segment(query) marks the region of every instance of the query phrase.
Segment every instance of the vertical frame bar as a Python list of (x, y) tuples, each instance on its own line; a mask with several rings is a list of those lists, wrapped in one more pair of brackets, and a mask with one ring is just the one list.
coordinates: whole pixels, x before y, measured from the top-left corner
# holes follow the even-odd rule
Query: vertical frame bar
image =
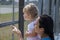
[(54, 33), (56, 33), (56, 16), (55, 18), (56, 14), (55, 12), (56, 8), (56, 0), (52, 0), (51, 12), (51, 17), (53, 18), (54, 22), (54, 31), (53, 29)]
[[(12, 22), (14, 22), (14, 0), (13, 1), (13, 11)], [(12, 40), (14, 40), (14, 33), (12, 33)], [(14, 25), (13, 23), (12, 25)]]
[(43, 0), (43, 14), (45, 14), (49, 15), (49, 6), (50, 0)]
[(56, 6), (55, 11), (56, 17), (55, 15), (56, 19), (55, 17), (56, 21), (56, 29), (58, 29), (58, 30), (55, 31), (58, 33), (59, 33), (59, 4), (59, 0), (56, 0)]
[(49, 15), (53, 14), (51, 12), (52, 3), (52, 0), (48, 0), (50, 1), (49, 6)]
[(24, 1), (25, 0), (19, 0), (19, 29), (21, 30), (22, 34), (23, 38), (24, 36), (24, 24), (23, 13)]
[(14, 0), (13, 1), (13, 16), (12, 20), (14, 21)]
[(43, 11), (43, 0), (39, 0), (38, 2), (39, 6), (38, 4), (39, 11), (38, 16), (42, 15)]

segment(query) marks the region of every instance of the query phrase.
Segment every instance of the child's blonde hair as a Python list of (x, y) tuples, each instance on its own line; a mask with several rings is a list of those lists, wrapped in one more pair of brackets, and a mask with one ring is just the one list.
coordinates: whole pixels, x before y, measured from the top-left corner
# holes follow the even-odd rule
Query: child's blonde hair
[(24, 7), (23, 10), (23, 14), (25, 12), (29, 12), (30, 13), (32, 17), (36, 17), (38, 13), (38, 9), (36, 5), (32, 3), (30, 3)]

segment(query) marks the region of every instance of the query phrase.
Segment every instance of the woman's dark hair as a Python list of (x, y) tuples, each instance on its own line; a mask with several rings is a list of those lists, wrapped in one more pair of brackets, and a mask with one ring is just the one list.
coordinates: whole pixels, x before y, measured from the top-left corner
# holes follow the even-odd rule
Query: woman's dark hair
[(48, 36), (52, 39), (50, 40), (54, 40), (53, 28), (53, 20), (50, 16), (46, 15), (41, 15), (40, 18), (39, 22), (40, 24), (39, 28), (44, 28), (44, 33), (50, 35)]

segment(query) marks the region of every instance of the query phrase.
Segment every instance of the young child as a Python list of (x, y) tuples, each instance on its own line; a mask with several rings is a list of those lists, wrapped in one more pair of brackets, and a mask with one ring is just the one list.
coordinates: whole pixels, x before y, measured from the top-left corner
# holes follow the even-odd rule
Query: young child
[[(35, 33), (34, 25), (35, 27), (34, 23), (35, 24), (38, 12), (38, 10), (35, 4), (31, 3), (30, 3), (24, 7), (23, 10), (24, 15), (22, 16), (24, 16), (24, 20), (26, 20), (30, 22), (28, 25), (27, 30), (25, 34), (25, 35), (27, 38), (27, 40), (38, 40), (38, 37), (36, 31)], [(19, 31), (15, 30), (16, 28), (12, 31), (17, 31), (17, 33), (18, 35)]]

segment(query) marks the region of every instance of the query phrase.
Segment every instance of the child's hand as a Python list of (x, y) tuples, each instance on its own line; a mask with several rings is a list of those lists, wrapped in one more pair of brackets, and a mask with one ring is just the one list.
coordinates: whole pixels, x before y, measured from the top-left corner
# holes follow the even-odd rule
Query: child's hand
[(16, 26), (11, 25), (12, 29), (13, 32), (19, 35), (21, 34), (21, 31), (17, 28), (16, 27)]
[(19, 39), (19, 40), (23, 40), (21, 32), (17, 27), (16, 29), (16, 26), (11, 25), (12, 29), (12, 31), (18, 35)]

